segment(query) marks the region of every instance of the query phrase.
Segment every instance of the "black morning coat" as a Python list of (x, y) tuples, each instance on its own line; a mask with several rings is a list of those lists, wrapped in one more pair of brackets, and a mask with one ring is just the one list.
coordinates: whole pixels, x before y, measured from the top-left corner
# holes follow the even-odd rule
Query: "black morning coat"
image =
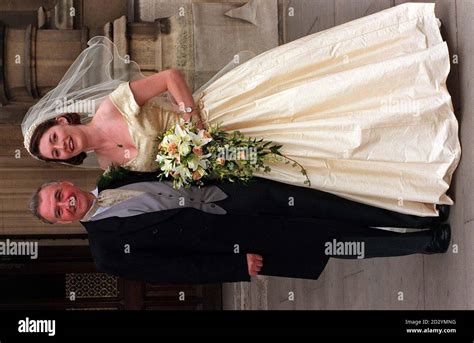
[[(328, 193), (304, 187), (299, 187), (255, 177), (249, 184), (222, 183), (218, 185), (229, 197), (216, 203), (228, 212), (224, 215), (210, 214), (188, 207), (154, 212), (125, 218), (114, 217), (90, 222), (82, 222), (88, 232), (90, 249), (99, 270), (128, 279), (156, 283), (187, 283), (196, 284), (219, 282), (249, 281), (246, 254), (260, 254), (263, 258), (263, 268), (259, 274), (298, 278), (317, 279), (326, 265), (329, 258), (325, 253), (325, 244), (361, 228), (369, 236), (387, 234), (382, 230), (366, 229), (374, 226), (423, 228), (430, 226), (436, 217), (419, 217), (394, 212), (350, 201)], [(110, 183), (106, 188), (116, 188), (130, 183), (157, 180), (155, 173), (131, 173), (124, 178)]]
[[(324, 252), (324, 244), (334, 237), (328, 229), (338, 225), (334, 221), (309, 218), (305, 213), (289, 211), (288, 200), (292, 195), (307, 204), (314, 202), (315, 191), (255, 177), (248, 185), (224, 183), (218, 185), (229, 197), (216, 203), (228, 212), (224, 215), (210, 214), (188, 207), (160, 211), (122, 218), (116, 217), (81, 223), (86, 228), (92, 255), (99, 270), (120, 277), (152, 283), (181, 284), (195, 284), (249, 281), (246, 253), (261, 254), (264, 260), (261, 275), (317, 279), (327, 263), (329, 257)], [(121, 180), (112, 182), (105, 188), (116, 188), (130, 183), (157, 180), (153, 173), (132, 173)]]

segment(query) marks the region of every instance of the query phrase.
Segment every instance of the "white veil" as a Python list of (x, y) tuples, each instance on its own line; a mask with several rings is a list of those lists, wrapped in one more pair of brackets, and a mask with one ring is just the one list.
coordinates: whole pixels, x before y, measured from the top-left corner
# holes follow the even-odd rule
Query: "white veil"
[[(42, 123), (65, 113), (75, 113), (79, 114), (83, 123), (87, 122), (94, 115), (102, 100), (119, 86), (120, 82), (143, 78), (139, 67), (135, 62), (120, 56), (114, 43), (104, 36), (95, 36), (88, 41), (88, 47), (82, 51), (54, 89), (49, 92), (37, 103), (28, 110), (21, 125), (25, 147), (30, 153), (30, 140), (36, 128)], [(94, 153), (89, 153), (82, 167), (98, 168), (98, 164)]]
[[(89, 121), (98, 108), (102, 100), (117, 88), (123, 82), (144, 78), (137, 63), (126, 57), (120, 56), (114, 42), (103, 36), (95, 36), (88, 41), (88, 47), (79, 55), (55, 88), (49, 92), (37, 103), (28, 110), (21, 125), (26, 150), (31, 154), (30, 147), (30, 142), (35, 129), (42, 123), (65, 113), (76, 113), (80, 115), (82, 124)], [(196, 100), (204, 89), (230, 70), (255, 56), (251, 51), (243, 51), (234, 56), (233, 60), (229, 63), (192, 95)], [(88, 156), (79, 167), (92, 168), (99, 168), (94, 152), (87, 152)], [(172, 96), (160, 95), (161, 101), (170, 101), (177, 110), (177, 105)]]

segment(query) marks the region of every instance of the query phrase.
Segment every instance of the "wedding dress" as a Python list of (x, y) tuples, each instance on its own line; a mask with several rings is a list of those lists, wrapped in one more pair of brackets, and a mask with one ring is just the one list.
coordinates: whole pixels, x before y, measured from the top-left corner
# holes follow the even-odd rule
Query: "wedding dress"
[[(225, 130), (239, 130), (246, 135), (283, 145), (281, 151), (304, 166), (311, 181), (311, 187), (355, 201), (398, 212), (423, 216), (437, 216), (436, 204), (453, 204), (453, 200), (446, 194), (461, 154), (457, 122), (445, 82), (451, 66), (447, 44), (442, 39), (434, 12), (434, 4), (413, 4), (400, 5), (297, 40), (264, 52), (223, 75), (194, 96), (202, 118), (208, 124), (220, 123)], [(156, 136), (177, 121), (178, 114), (163, 102), (150, 101), (141, 107), (135, 101), (128, 82), (123, 82), (109, 97), (127, 120), (130, 133), (138, 150), (138, 156), (126, 165), (134, 170), (149, 171), (156, 169)], [(305, 178), (298, 167), (278, 162), (271, 162), (271, 173), (258, 172), (256, 176), (304, 187)]]

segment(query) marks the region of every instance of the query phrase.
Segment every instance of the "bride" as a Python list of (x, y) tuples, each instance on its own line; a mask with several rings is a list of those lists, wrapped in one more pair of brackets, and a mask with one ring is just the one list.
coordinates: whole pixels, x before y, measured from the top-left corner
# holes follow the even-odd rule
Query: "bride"
[[(114, 162), (138, 171), (156, 170), (156, 137), (183, 116), (187, 120), (194, 118), (201, 127), (219, 122), (226, 131), (238, 130), (250, 137), (261, 138), (283, 145), (281, 152), (305, 166), (312, 187), (355, 201), (403, 213), (424, 216), (438, 216), (436, 205), (452, 205), (453, 201), (446, 193), (461, 156), (458, 128), (446, 82), (450, 67), (450, 59), (447, 44), (442, 39), (434, 12), (434, 4), (411, 3), (398, 6), (294, 41), (267, 51), (214, 78), (192, 95), (179, 71), (167, 70), (145, 78), (137, 71), (111, 72), (97, 55), (109, 44), (101, 37), (93, 38), (57, 87), (30, 109), (22, 125), (26, 149), (37, 159), (80, 165), (88, 161), (87, 154), (94, 150), (99, 166), (104, 170)], [(305, 177), (299, 169), (283, 163), (271, 162), (271, 173), (258, 173), (254, 175), (285, 183), (304, 186)], [(99, 103), (84, 121), (84, 113), (70, 108), (58, 108), (57, 99), (66, 99), (68, 103), (91, 101)], [(170, 95), (170, 102), (164, 98), (165, 91)], [(129, 69), (138, 68), (132, 62)]]

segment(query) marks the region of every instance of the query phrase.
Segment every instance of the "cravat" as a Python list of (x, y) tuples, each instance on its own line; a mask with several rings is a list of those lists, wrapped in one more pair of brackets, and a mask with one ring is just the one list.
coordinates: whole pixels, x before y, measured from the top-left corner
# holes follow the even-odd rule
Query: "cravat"
[(134, 197), (145, 193), (141, 191), (122, 189), (107, 189), (100, 192), (98, 198), (97, 204), (101, 207), (109, 207), (117, 204)]

